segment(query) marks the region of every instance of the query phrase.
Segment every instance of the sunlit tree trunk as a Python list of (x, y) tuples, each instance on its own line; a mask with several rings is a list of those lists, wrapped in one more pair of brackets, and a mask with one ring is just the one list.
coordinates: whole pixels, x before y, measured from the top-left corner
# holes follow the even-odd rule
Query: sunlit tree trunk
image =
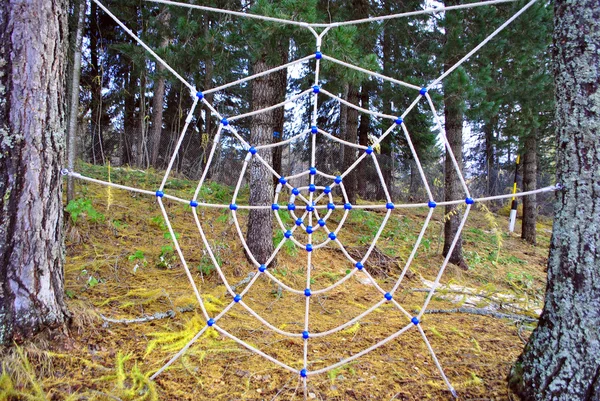
[(600, 162), (600, 23), (600, 3), (596, 0), (555, 0), (554, 67), (556, 90), (556, 120), (558, 147), (557, 182), (563, 187), (556, 195), (555, 217), (548, 264), (548, 279), (544, 308), (538, 324), (523, 352), (512, 369), (509, 378), (510, 388), (524, 400), (548, 400), (591, 401), (600, 400)]
[(39, 332), (48, 329), (64, 330), (68, 315), (64, 299), (63, 276), (64, 251), (63, 246), (62, 178), (60, 172), (64, 161), (66, 88), (67, 12), (68, 1), (64, 0), (30, 0), (26, 2), (18, 1), (5, 1), (0, 4), (0, 345), (22, 341)]

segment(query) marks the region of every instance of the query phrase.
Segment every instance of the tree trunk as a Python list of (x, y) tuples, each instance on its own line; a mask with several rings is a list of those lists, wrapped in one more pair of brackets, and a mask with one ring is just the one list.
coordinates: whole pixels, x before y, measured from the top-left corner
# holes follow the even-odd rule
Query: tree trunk
[(488, 122), (484, 125), (483, 130), (485, 137), (485, 154), (487, 182), (486, 196), (494, 196), (498, 195), (498, 174), (496, 152), (496, 148), (494, 138), (494, 130), (495, 124), (492, 122)]
[[(460, 84), (455, 76), (450, 76), (443, 81), (445, 126), (445, 131), (448, 142), (456, 158), (460, 169), (462, 170), (462, 129), (463, 125), (462, 96)], [(446, 71), (458, 61), (458, 54), (456, 50), (460, 45), (459, 37), (462, 32), (462, 24), (456, 14), (446, 13), (446, 42), (445, 46), (446, 58), (444, 65)], [(464, 196), (459, 177), (448, 151), (446, 149), (445, 166), (445, 201), (458, 200)], [(457, 233), (461, 218), (461, 212), (457, 205), (447, 205), (445, 209), (446, 219), (444, 233), (443, 255), (446, 256)], [(462, 237), (459, 236), (449, 261), (466, 270), (467, 267), (462, 254)], [(457, 0), (445, 1), (446, 7), (458, 4)]]
[[(370, 124), (370, 115), (363, 113), (360, 117), (360, 123), (358, 129), (358, 143), (363, 146), (368, 146), (369, 140), (368, 136)], [(368, 198), (370, 196), (367, 192), (367, 183), (369, 179), (368, 173), (370, 169), (364, 168), (357, 170), (357, 190), (359, 195), (364, 199)], [(360, 96), (361, 107), (365, 109), (369, 109), (369, 97), (368, 82), (364, 82), (362, 86)]]
[[(79, 110), (79, 85), (80, 87), (82, 45), (83, 29), (85, 20), (86, 6), (86, 0), (79, 0), (79, 6), (77, 9), (77, 23), (73, 47), (73, 56), (71, 90), (71, 94), (69, 116), (69, 121), (67, 137), (67, 166), (70, 171), (74, 171), (74, 166), (76, 155), (76, 146), (78, 122)], [(67, 176), (67, 202), (71, 201), (75, 196), (73, 176)]]
[[(287, 69), (283, 69), (275, 73), (277, 84), (275, 102), (282, 102), (286, 99), (287, 85)], [(275, 128), (273, 134), (273, 142), (278, 142), (282, 141), (284, 133), (285, 113), (285, 108), (282, 107), (275, 110)], [(279, 146), (273, 148), (272, 152), (273, 162), (273, 169), (281, 175), (282, 175), (282, 155), (283, 147)], [(289, 63), (289, 40), (282, 40), (279, 51), (281, 55), (281, 64)], [(273, 176), (273, 181), (274, 185), (277, 185), (277, 177)]]
[(64, 300), (63, 275), (64, 251), (63, 241), (62, 182), (60, 171), (64, 161), (66, 84), (67, 16), (67, 0), (31, 0), (27, 2), (8, 1), (0, 4), (0, 194), (0, 344), (10, 344), (14, 341), (20, 342), (43, 330), (56, 329), (63, 333), (69, 316)]
[[(525, 151), (523, 159), (523, 191), (532, 191), (536, 189), (537, 185), (537, 142), (535, 132), (525, 139)], [(535, 194), (523, 197), (522, 239), (532, 244), (536, 244), (537, 200)]]
[(103, 75), (100, 63), (99, 50), (100, 52), (98, 12), (96, 3), (92, 1), (91, 6), (90, 36), (91, 82), (91, 137), (90, 158), (93, 164), (104, 163), (103, 141), (102, 128), (102, 116), (103, 112), (102, 97), (102, 87)]
[[(165, 86), (166, 80), (164, 76), (165, 67), (160, 63), (156, 61), (156, 77), (152, 105), (152, 118), (149, 136), (151, 147), (151, 151), (150, 164), (157, 169), (158, 158), (163, 127), (163, 114), (165, 98)], [(165, 8), (158, 17), (158, 21), (166, 31), (169, 25), (170, 15), (169, 11)], [(165, 34), (159, 46), (163, 49), (169, 45), (169, 37)]]
[[(358, 111), (355, 109), (350, 107), (346, 107), (346, 117), (345, 140), (352, 143), (357, 143), (358, 129)], [(360, 167), (364, 168), (365, 164), (353, 169), (344, 179), (343, 184), (348, 197), (348, 201), (352, 204), (356, 204), (357, 180), (357, 172)], [(343, 171), (345, 171), (356, 161), (357, 155), (356, 149), (348, 146), (346, 146), (344, 150), (344, 164)], [(358, 89), (355, 85), (349, 84), (346, 100), (351, 103), (356, 105), (358, 103), (359, 95)]]
[(124, 74), (125, 74), (124, 87), (124, 108), (123, 125), (121, 165), (133, 165), (134, 163), (133, 153), (135, 125), (135, 104), (136, 82), (134, 75), (134, 67), (132, 62), (127, 62)]
[(600, 400), (600, 240), (600, 138), (600, 24), (600, 3), (596, 0), (555, 0), (554, 56), (556, 93), (556, 122), (558, 145), (557, 182), (563, 187), (556, 197), (555, 219), (548, 263), (548, 280), (544, 308), (538, 324), (522, 354), (510, 372), (509, 387), (524, 400)]
[[(273, 216), (272, 211), (263, 209), (257, 210), (252, 209), (249, 213), (247, 236), (246, 240), (249, 248), (253, 255), (259, 263), (265, 263), (273, 252), (273, 231), (272, 224)], [(271, 172), (254, 156), (249, 163), (250, 175), (250, 190), (249, 201), (250, 205), (268, 205), (272, 203), (274, 193)], [(256, 146), (270, 143), (275, 129), (275, 116), (273, 110), (253, 116), (251, 124), (250, 144)], [(254, 111), (271, 105), (275, 95), (277, 85), (276, 78), (273, 74), (254, 79), (252, 87), (252, 105)], [(254, 65), (254, 73), (259, 73), (270, 69), (263, 56)], [(271, 149), (258, 152), (268, 165), (272, 163), (272, 154)]]

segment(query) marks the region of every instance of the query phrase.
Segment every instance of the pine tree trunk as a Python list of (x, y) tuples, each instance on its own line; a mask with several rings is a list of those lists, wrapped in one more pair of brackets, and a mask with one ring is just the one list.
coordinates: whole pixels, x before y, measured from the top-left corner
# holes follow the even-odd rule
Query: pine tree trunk
[(524, 400), (600, 400), (600, 278), (600, 136), (600, 24), (600, 3), (596, 0), (555, 0), (554, 56), (556, 97), (556, 121), (558, 145), (557, 180), (563, 188), (556, 196), (555, 217), (548, 264), (548, 281), (544, 308), (538, 324), (522, 354), (512, 369), (509, 378), (510, 388)]
[(63, 244), (62, 179), (60, 173), (64, 160), (66, 85), (67, 16), (67, 0), (31, 0), (27, 2), (8, 1), (0, 3), (0, 322), (0, 344), (10, 344), (14, 341), (20, 342), (43, 330), (56, 329), (63, 333), (69, 315), (64, 300), (63, 276), (64, 248)]
[[(355, 109), (350, 107), (346, 107), (346, 119), (345, 140), (352, 143), (357, 143), (358, 135), (358, 111)], [(359, 168), (364, 168), (366, 163), (362, 163), (358, 167), (352, 170), (344, 179), (343, 183), (350, 203), (355, 205), (357, 196), (357, 172)], [(357, 155), (355, 148), (346, 146), (344, 150), (344, 172), (356, 161)], [(358, 103), (359, 95), (358, 88), (354, 85), (350, 84), (348, 88), (347, 101), (355, 105)]]
[[(368, 146), (369, 139), (368, 136), (370, 124), (370, 116), (364, 113), (360, 115), (360, 123), (358, 129), (358, 143), (363, 146)], [(370, 196), (367, 192), (367, 183), (369, 179), (368, 175), (369, 169), (364, 167), (357, 170), (357, 190), (359, 195), (364, 199), (368, 198)], [(366, 81), (362, 86), (360, 96), (361, 107), (365, 109), (369, 109), (369, 95), (368, 84)]]
[[(277, 85), (276, 90), (276, 102), (282, 102), (286, 99), (287, 85), (287, 69), (283, 69), (275, 73)], [(283, 107), (275, 110), (275, 127), (273, 135), (273, 142), (279, 142), (283, 139), (285, 118), (285, 108)], [(273, 169), (281, 175), (282, 175), (282, 153), (283, 149), (281, 146), (273, 147), (272, 153), (273, 161)], [(281, 64), (289, 63), (289, 40), (283, 40), (279, 47), (279, 52), (281, 55)], [(276, 187), (277, 184), (277, 177), (273, 176), (273, 182)], [(279, 135), (274, 135), (276, 131)]]
[[(523, 159), (523, 191), (532, 191), (536, 189), (537, 185), (537, 142), (535, 132), (525, 139), (525, 151)], [(536, 244), (537, 201), (536, 194), (523, 197), (522, 239), (532, 244)]]
[(104, 164), (102, 124), (103, 107), (102, 88), (103, 75), (101, 69), (99, 53), (100, 49), (99, 36), (98, 7), (92, 0), (91, 5), (90, 39), (91, 79), (91, 137), (90, 158), (93, 164)]
[[(443, 81), (444, 95), (445, 133), (451, 149), (455, 156), (460, 169), (462, 170), (462, 134), (463, 122), (462, 99), (461, 91), (456, 80), (456, 76), (450, 76)], [(456, 51), (459, 46), (458, 38), (462, 31), (462, 24), (455, 14), (446, 13), (446, 42), (445, 46), (446, 58), (443, 69), (447, 70), (453, 66), (458, 59)], [(445, 166), (445, 201), (461, 199), (464, 195), (458, 175), (448, 151), (446, 149)], [(444, 238), (443, 255), (446, 256), (457, 233), (461, 218), (460, 209), (455, 205), (447, 205), (445, 209), (446, 219), (444, 231)], [(459, 237), (449, 261), (465, 269), (467, 268), (462, 255), (462, 237)], [(444, 2), (447, 7), (460, 3), (454, 0)]]
[[(165, 88), (166, 80), (164, 76), (165, 67), (160, 63), (156, 61), (156, 77), (152, 103), (152, 118), (149, 136), (151, 147), (150, 165), (156, 168), (158, 160), (161, 139), (163, 127), (163, 116), (165, 97)], [(170, 12), (165, 8), (158, 17), (158, 20), (165, 30), (168, 29), (170, 18)], [(169, 37), (164, 35), (159, 46), (163, 49), (169, 45)]]
[[(249, 215), (246, 241), (251, 252), (259, 263), (265, 263), (273, 252), (273, 230), (272, 226), (273, 216), (271, 210), (250, 210)], [(249, 205), (268, 205), (272, 203), (274, 193), (271, 172), (254, 156), (249, 164), (250, 181), (249, 186), (250, 190)], [(276, 78), (273, 74), (254, 79), (252, 87), (252, 104), (253, 110), (262, 109), (272, 104), (275, 95), (277, 85)], [(275, 118), (273, 110), (256, 115), (252, 119), (251, 126), (250, 143), (254, 145), (271, 143), (273, 132), (275, 128)], [(254, 73), (260, 73), (270, 68), (262, 57), (254, 65)], [(272, 163), (272, 151), (268, 149), (258, 153), (268, 164)]]
[[(79, 111), (79, 93), (81, 70), (81, 65), (83, 29), (85, 20), (86, 4), (86, 0), (79, 0), (79, 7), (77, 7), (77, 23), (73, 47), (73, 56), (71, 88), (71, 93), (67, 139), (67, 165), (69, 170), (73, 172), (76, 155), (76, 146)], [(71, 201), (75, 196), (74, 181), (72, 176), (67, 176), (67, 202)]]

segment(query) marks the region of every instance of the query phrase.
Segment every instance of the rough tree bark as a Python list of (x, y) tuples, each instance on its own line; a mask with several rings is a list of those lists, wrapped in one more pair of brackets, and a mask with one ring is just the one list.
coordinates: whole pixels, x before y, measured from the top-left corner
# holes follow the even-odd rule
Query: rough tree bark
[[(251, 252), (259, 263), (265, 263), (273, 252), (272, 227), (273, 215), (271, 210), (256, 210), (252, 209), (249, 213), (246, 241)], [(250, 184), (249, 183), (250, 192), (249, 201), (250, 205), (270, 205), (273, 200), (273, 183), (270, 171), (254, 156), (249, 164)], [(273, 73), (256, 79), (252, 83), (252, 105), (254, 111), (271, 105), (276, 94), (277, 78)], [(250, 143), (254, 145), (271, 143), (275, 127), (275, 116), (273, 110), (256, 115), (252, 119), (251, 126)], [(254, 73), (259, 73), (270, 69), (263, 56), (254, 63)], [(271, 166), (272, 162), (272, 151), (268, 149), (257, 153)]]
[[(462, 171), (462, 134), (463, 122), (462, 99), (460, 88), (457, 88), (452, 76), (443, 81), (444, 93), (444, 108), (446, 137), (460, 167)], [(443, 69), (448, 70), (458, 61), (460, 53), (454, 52), (459, 47), (458, 38), (462, 31), (462, 24), (456, 14), (446, 13), (446, 56)], [(446, 149), (445, 166), (445, 201), (460, 199), (464, 195), (458, 175), (448, 151)], [(446, 219), (444, 233), (443, 255), (446, 256), (457, 233), (461, 218), (460, 209), (455, 205), (447, 205), (445, 209)], [(462, 237), (459, 236), (449, 261), (465, 269), (467, 267), (462, 254)], [(457, 0), (447, 0), (444, 5), (449, 6), (459, 4)]]
[[(163, 126), (163, 116), (165, 97), (165, 92), (166, 80), (164, 76), (165, 67), (160, 63), (156, 61), (156, 77), (152, 103), (152, 115), (151, 126), (149, 134), (151, 149), (150, 165), (157, 168), (158, 159)], [(167, 31), (170, 19), (170, 14), (167, 8), (164, 8), (157, 18), (160, 25)], [(169, 36), (165, 34), (162, 38), (160, 45), (160, 49), (165, 49), (169, 44)]]
[(600, 400), (600, 158), (600, 23), (600, 3), (596, 0), (555, 0), (554, 67), (556, 94), (556, 121), (558, 145), (557, 182), (563, 187), (556, 195), (555, 217), (548, 264), (548, 281), (543, 313), (524, 351), (512, 369), (509, 378), (510, 388), (524, 400)]
[[(537, 187), (537, 140), (534, 132), (525, 139), (525, 150), (523, 160), (523, 191), (534, 191)], [(532, 244), (536, 244), (537, 201), (536, 194), (523, 197), (522, 239)]]
[[(86, 0), (79, 0), (79, 5), (77, 8), (77, 23), (74, 41), (73, 42), (73, 56), (71, 84), (70, 92), (69, 119), (67, 138), (67, 165), (69, 170), (73, 171), (76, 155), (76, 146), (79, 110), (79, 91), (81, 71), (81, 65), (83, 29), (85, 20), (86, 6)], [(74, 180), (72, 176), (67, 176), (67, 202), (71, 201), (75, 197)]]
[(63, 271), (62, 179), (60, 173), (64, 158), (66, 86), (66, 52), (68, 45), (67, 0), (34, 0), (24, 1), (10, 0), (0, 3), (0, 344), (19, 342), (45, 329), (59, 329), (63, 332), (69, 316), (64, 302)]
[[(275, 101), (278, 103), (284, 101), (286, 97), (287, 87), (287, 69), (283, 69), (275, 73), (277, 85)], [(274, 110), (275, 114), (274, 121), (275, 127), (273, 135), (273, 142), (279, 142), (283, 139), (285, 118), (285, 108), (284, 107)], [(272, 166), (275, 171), (281, 175), (282, 175), (282, 156), (283, 146), (278, 146), (273, 148), (272, 152), (273, 162)], [(282, 39), (280, 44), (278, 53), (281, 54), (281, 64), (289, 63), (289, 39), (286, 40)], [(277, 177), (273, 176), (273, 181), (274, 185), (277, 185)], [(276, 131), (279, 135), (275, 135)]]

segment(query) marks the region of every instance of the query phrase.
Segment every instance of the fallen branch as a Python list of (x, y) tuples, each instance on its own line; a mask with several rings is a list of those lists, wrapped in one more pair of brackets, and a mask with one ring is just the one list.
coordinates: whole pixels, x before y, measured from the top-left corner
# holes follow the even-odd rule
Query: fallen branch
[[(519, 300), (502, 299), (504, 298), (492, 295), (488, 295), (484, 293), (470, 292), (466, 291), (456, 290), (441, 287), (436, 289), (435, 293), (441, 296), (448, 294), (452, 294), (463, 295), (469, 297), (476, 297), (488, 300), (498, 305), (499, 308), (509, 308), (526, 312), (531, 312), (527, 309), (514, 304)], [(410, 290), (413, 292), (420, 292), (427, 293), (431, 292), (431, 288), (414, 288)]]
[(156, 320), (167, 318), (172, 318), (176, 316), (176, 312), (182, 313), (189, 312), (195, 310), (195, 305), (188, 305), (188, 306), (176, 308), (176, 311), (172, 310), (169, 310), (165, 312), (158, 312), (154, 314), (132, 319), (116, 319), (110, 318), (100, 314), (100, 317), (104, 320), (104, 324), (106, 327), (109, 323), (118, 324), (124, 324), (143, 323), (151, 321)]
[(488, 316), (503, 319), (507, 319), (523, 321), (530, 322), (536, 322), (539, 320), (527, 316), (516, 314), (510, 314), (491, 311), (486, 309), (476, 308), (456, 308), (452, 309), (433, 309), (427, 310), (423, 313), (430, 314), (439, 314), (437, 313), (448, 314), (459, 313), (472, 314), (484, 316)]
[(247, 276), (238, 283), (234, 285), (231, 286), (232, 291), (235, 292), (237, 288), (249, 283), (256, 273), (254, 272), (250, 272)]

